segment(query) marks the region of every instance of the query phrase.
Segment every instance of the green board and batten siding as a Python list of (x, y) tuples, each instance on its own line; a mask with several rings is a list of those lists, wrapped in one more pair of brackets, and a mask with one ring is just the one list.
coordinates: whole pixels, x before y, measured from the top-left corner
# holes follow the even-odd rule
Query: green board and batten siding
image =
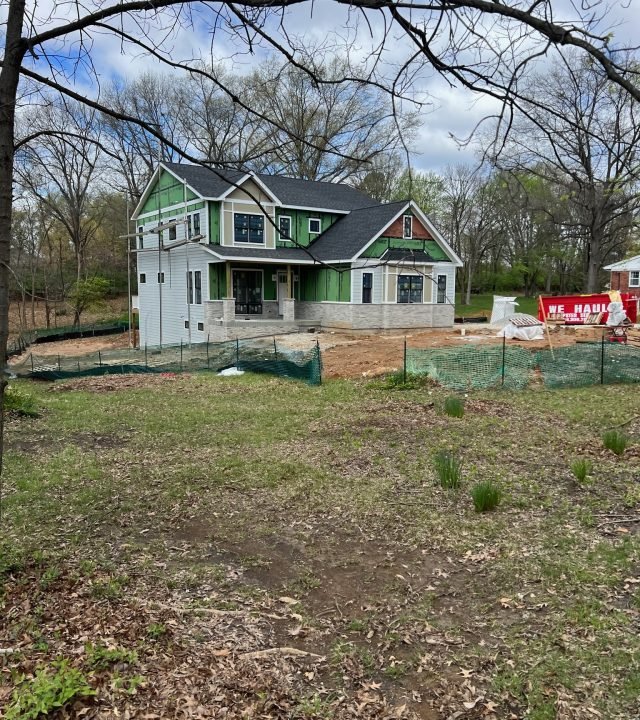
[[(180, 182), (172, 175), (165, 171), (161, 171), (159, 178), (154, 185), (138, 215), (143, 215), (147, 213), (157, 212), (159, 207), (162, 208), (177, 205), (184, 202), (184, 184)], [(195, 200), (200, 198), (187, 187), (187, 200)]]
[[(277, 275), (278, 271), (284, 271), (287, 267), (279, 267), (269, 264), (262, 265), (258, 264), (243, 265), (235, 262), (232, 265), (233, 270), (243, 268), (249, 270), (263, 270), (263, 300), (268, 301), (273, 301), (277, 300)], [(226, 298), (226, 267), (225, 263), (209, 263), (209, 287), (211, 300), (220, 300)], [(294, 287), (297, 290), (299, 284), (295, 283)]]
[(319, 269), (301, 267), (300, 284), (300, 300), (320, 302), (324, 301), (339, 302), (350, 302), (351, 284), (351, 274), (349, 266), (343, 266), (338, 269), (324, 267)]
[(395, 238), (382, 237), (378, 239), (362, 253), (361, 257), (379, 258), (389, 249), (404, 249), (424, 251), (434, 258), (435, 261), (448, 261), (449, 259), (435, 240), (414, 240)]
[[(279, 228), (279, 218), (282, 216), (290, 217), (292, 224), (292, 237), (297, 245), (307, 246), (318, 237), (318, 234), (309, 234), (309, 218), (318, 218), (321, 222), (321, 233), (326, 230), (342, 216), (327, 213), (279, 208), (276, 212), (276, 222)], [(278, 247), (291, 247), (296, 244), (289, 241), (283, 241), (278, 238), (276, 243)]]

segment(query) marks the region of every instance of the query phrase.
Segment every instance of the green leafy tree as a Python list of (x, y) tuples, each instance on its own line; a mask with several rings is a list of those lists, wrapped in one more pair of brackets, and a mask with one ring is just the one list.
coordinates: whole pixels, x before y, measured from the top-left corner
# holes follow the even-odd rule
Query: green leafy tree
[(96, 276), (91, 278), (76, 281), (69, 295), (69, 299), (74, 309), (74, 325), (79, 325), (82, 313), (89, 309), (96, 308), (104, 306), (106, 297), (110, 287), (110, 282), (105, 278)]

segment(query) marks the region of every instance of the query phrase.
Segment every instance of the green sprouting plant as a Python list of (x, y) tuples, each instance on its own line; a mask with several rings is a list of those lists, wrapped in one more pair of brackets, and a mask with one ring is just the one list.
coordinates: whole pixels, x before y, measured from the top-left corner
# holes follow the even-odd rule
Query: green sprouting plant
[(89, 686), (85, 677), (79, 670), (69, 666), (68, 661), (60, 661), (55, 663), (50, 667), (42, 667), (36, 670), (33, 679), (27, 679), (24, 675), (19, 678), (17, 687), (13, 691), (12, 700), (5, 712), (5, 720), (34, 720), (42, 715), (46, 715), (62, 707), (71, 700), (82, 697), (89, 697), (95, 695), (95, 691)]
[(624, 452), (628, 444), (628, 437), (623, 433), (617, 430), (607, 430), (602, 437), (603, 443), (606, 448), (617, 455), (622, 455)]
[(4, 408), (6, 412), (13, 412), (20, 415), (30, 417), (37, 417), (38, 415), (36, 402), (32, 395), (21, 388), (14, 385), (8, 385), (5, 391), (4, 404)]
[(121, 663), (132, 664), (136, 662), (138, 657), (135, 651), (117, 647), (111, 648), (101, 644), (96, 645), (88, 644), (85, 649), (87, 654), (87, 659), (88, 663), (93, 669), (102, 670), (106, 669), (112, 665)]
[(45, 590), (51, 586), (59, 577), (61, 573), (58, 567), (53, 566), (46, 569), (42, 575), (39, 582), (41, 589)]
[(441, 450), (434, 457), (434, 467), (441, 486), (446, 489), (457, 489), (461, 483), (461, 462), (453, 452)]
[(146, 632), (149, 637), (154, 640), (158, 640), (162, 637), (167, 634), (167, 629), (165, 625), (157, 623), (151, 623), (147, 628)]
[(475, 485), (471, 491), (471, 495), (477, 512), (483, 512), (493, 510), (500, 504), (502, 497), (502, 493), (499, 487), (495, 485), (492, 481), (484, 481)]
[(576, 479), (581, 483), (585, 482), (587, 476), (591, 474), (593, 467), (592, 462), (586, 458), (580, 458), (575, 460), (571, 464), (571, 470)]
[(464, 417), (464, 400), (456, 396), (449, 396), (445, 399), (444, 406), (444, 410), (447, 415), (451, 417), (460, 418)]
[(113, 677), (112, 686), (114, 689), (121, 690), (129, 695), (133, 695), (137, 693), (137, 688), (144, 684), (144, 677), (139, 675), (127, 678), (117, 674)]

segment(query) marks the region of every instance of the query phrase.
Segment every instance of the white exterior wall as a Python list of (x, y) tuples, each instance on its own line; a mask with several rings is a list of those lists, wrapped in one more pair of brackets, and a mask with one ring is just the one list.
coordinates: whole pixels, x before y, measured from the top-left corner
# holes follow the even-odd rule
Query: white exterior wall
[[(434, 279), (437, 283), (437, 275), (447, 275), (447, 285), (446, 294), (448, 301), (451, 305), (455, 305), (455, 295), (456, 273), (456, 269), (454, 265), (450, 263), (443, 263), (434, 265), (433, 272)], [(434, 284), (434, 300), (437, 296), (437, 289)]]
[(364, 272), (369, 272), (373, 274), (372, 303), (378, 304), (383, 302), (383, 266), (371, 267), (367, 267), (367, 263), (354, 263), (354, 268), (351, 272), (351, 304), (362, 304), (362, 276)]
[[(138, 266), (138, 280), (140, 340), (140, 346), (174, 345), (189, 342), (189, 330), (191, 330), (191, 342), (205, 342), (207, 338), (204, 309), (209, 293), (208, 263), (211, 258), (196, 242), (160, 254), (160, 262), (165, 281), (161, 286), (161, 292), (157, 281), (159, 269), (159, 254), (157, 250), (139, 252), (137, 256)], [(190, 271), (200, 270), (202, 274), (202, 304), (192, 304), (187, 308), (187, 251)], [(162, 301), (162, 334), (160, 334), (160, 305)], [(140, 273), (146, 273), (146, 283), (140, 283)], [(190, 316), (190, 329), (185, 328), (185, 323)], [(198, 322), (203, 324), (203, 330), (198, 330)]]

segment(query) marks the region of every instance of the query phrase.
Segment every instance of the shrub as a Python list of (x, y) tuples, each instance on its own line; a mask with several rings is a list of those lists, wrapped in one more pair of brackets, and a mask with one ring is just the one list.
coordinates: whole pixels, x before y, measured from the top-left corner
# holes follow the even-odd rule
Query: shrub
[(449, 416), (457, 418), (462, 418), (464, 414), (464, 401), (460, 398), (456, 396), (450, 396), (445, 399), (444, 407), (445, 413)]
[(36, 402), (32, 396), (21, 388), (14, 385), (8, 385), (5, 390), (4, 405), (5, 412), (11, 412), (30, 417), (38, 417)]
[(88, 644), (85, 649), (87, 654), (87, 659), (90, 666), (95, 669), (100, 670), (106, 669), (112, 665), (119, 664), (134, 664), (137, 660), (137, 652), (118, 647), (110, 648), (101, 644), (96, 645)]
[(593, 468), (591, 461), (585, 458), (580, 458), (575, 460), (571, 464), (571, 468), (572, 472), (575, 477), (579, 482), (583, 483), (591, 472)]
[(447, 451), (439, 451), (434, 457), (434, 466), (441, 486), (446, 489), (457, 489), (461, 483), (461, 463), (454, 453)]
[(610, 430), (605, 432), (602, 438), (605, 447), (617, 455), (622, 455), (624, 452), (628, 444), (628, 437), (623, 433), (617, 430)]
[(476, 484), (471, 491), (471, 495), (477, 512), (483, 512), (493, 510), (499, 505), (502, 498), (502, 491), (491, 481), (487, 481)]
[(69, 666), (65, 660), (53, 664), (52, 668), (41, 668), (37, 670), (33, 679), (28, 680), (23, 676), (18, 680), (19, 684), (13, 692), (12, 700), (5, 713), (6, 720), (34, 720), (64, 706), (68, 702), (76, 698), (95, 695), (95, 691), (89, 686), (85, 678), (80, 671)]

